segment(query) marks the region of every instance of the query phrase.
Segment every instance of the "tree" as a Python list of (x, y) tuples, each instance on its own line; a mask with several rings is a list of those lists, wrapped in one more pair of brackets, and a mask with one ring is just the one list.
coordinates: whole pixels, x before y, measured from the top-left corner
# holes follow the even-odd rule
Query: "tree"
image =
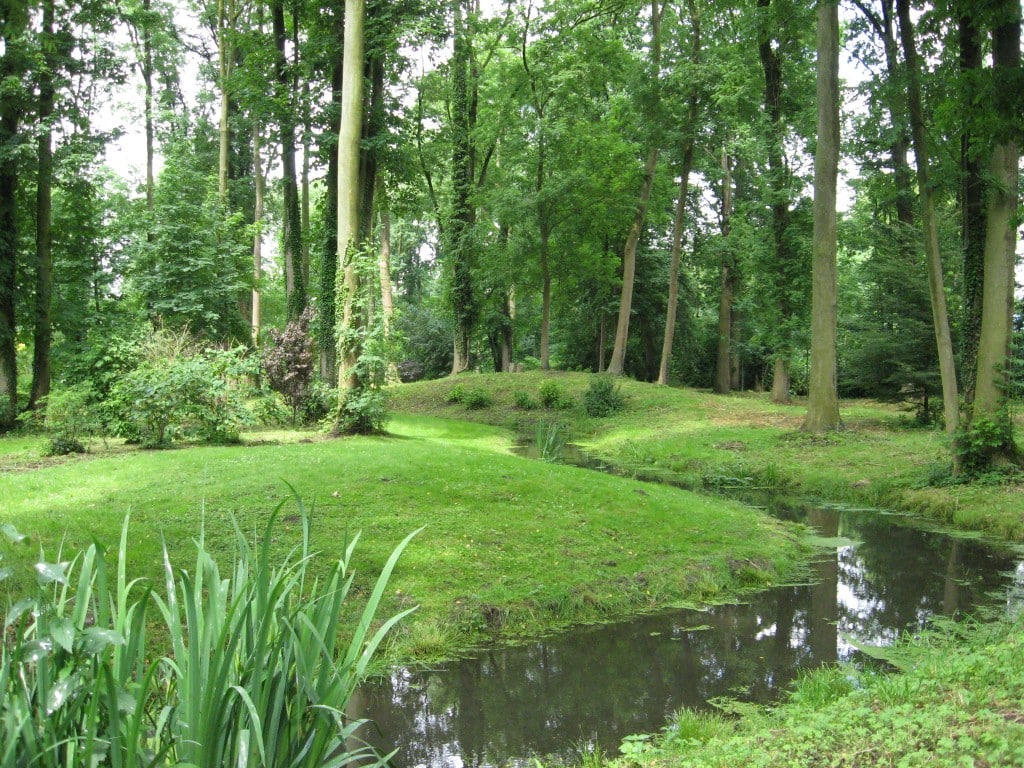
[(943, 392), (943, 409), (947, 432), (951, 435), (955, 433), (959, 420), (959, 408), (955, 362), (945, 297), (943, 271), (929, 163), (929, 155), (920, 83), (921, 69), (908, 0), (895, 0), (907, 75), (907, 96), (912, 138), (917, 168), (917, 179), (933, 318)]
[[(649, 139), (643, 169), (643, 175), (634, 217), (628, 233), (623, 251), (623, 273), (614, 345), (607, 372), (614, 375), (621, 375), (624, 371), (636, 266), (636, 250), (642, 233), (653, 186), (659, 150), (656, 130)], [(650, 57), (651, 86), (653, 90), (651, 111), (656, 114), (658, 103), (658, 81), (661, 64), (661, 18), (666, 6), (664, 2), (659, 6), (657, 0), (651, 0), (650, 11), (651, 18)], [(656, 123), (657, 115), (652, 113), (652, 124)]]
[(21, 132), (21, 123), (28, 107), (28, 98), (23, 80), (29, 68), (30, 56), (28, 49), (29, 14), (27, 5), (17, 2), (5, 2), (0, 5), (0, 41), (2, 48), (0, 55), (0, 169), (0, 431), (12, 428), (17, 414), (16, 308), (18, 240), (17, 191), (19, 179), (19, 148), (25, 138)]
[(338, 135), (338, 187), (337, 244), (341, 267), (338, 271), (337, 299), (340, 324), (338, 334), (339, 387), (343, 396), (359, 387), (356, 365), (360, 352), (359, 336), (360, 330), (356, 304), (360, 288), (357, 267), (357, 253), (360, 247), (360, 189), (359, 178), (360, 142), (363, 120), (363, 89), (365, 0), (345, 0), (344, 43), (340, 125)]
[(817, 8), (817, 145), (815, 157), (812, 269), (811, 368), (809, 384), (809, 401), (803, 429), (813, 433), (825, 432), (839, 428), (840, 418), (838, 402), (836, 353), (837, 293), (836, 266), (837, 247), (836, 210), (840, 130), (840, 100), (838, 70), (839, 56), (839, 33), (838, 6), (830, 0), (819, 0)]
[(1021, 68), (1021, 10), (1018, 2), (1005, 3), (1004, 18), (993, 30), (993, 59), (992, 80), (996, 88), (994, 98), (996, 124), (989, 162), (990, 183), (987, 197), (982, 312), (977, 361), (976, 387), (973, 408), (970, 418), (972, 429), (984, 420), (1003, 424), (997, 443), (988, 447), (988, 463), (997, 463), (1016, 458), (1012, 427), (1002, 409), (1008, 386), (1008, 367), (1013, 329), (1014, 269), (1016, 258), (1016, 216), (1019, 194), (1019, 148), (1021, 104), (1020, 89), (1024, 84)]

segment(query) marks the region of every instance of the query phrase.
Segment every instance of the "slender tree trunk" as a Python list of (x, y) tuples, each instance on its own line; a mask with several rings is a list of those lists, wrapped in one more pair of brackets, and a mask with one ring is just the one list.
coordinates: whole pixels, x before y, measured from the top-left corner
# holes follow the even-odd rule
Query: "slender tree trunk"
[(549, 265), (549, 247), (550, 235), (549, 228), (542, 224), (540, 236), (540, 267), (542, 282), (542, 313), (540, 347), (540, 357), (541, 369), (546, 371), (550, 369), (550, 326), (551, 304), (551, 277)]
[[(378, 184), (379, 190), (376, 196), (380, 211), (380, 243), (379, 272), (382, 320), (384, 334), (386, 339), (390, 339), (393, 331), (395, 313), (391, 275), (391, 225), (390, 210), (383, 188), (383, 182), (378, 176)], [(394, 360), (388, 359), (387, 380), (393, 383), (400, 381), (397, 365)]]
[(297, 319), (305, 308), (307, 300), (301, 267), (302, 233), (299, 194), (296, 166), (296, 156), (294, 100), (290, 97), (292, 83), (289, 76), (285, 47), (287, 38), (286, 33), (283, 0), (271, 0), (271, 12), (276, 51), (275, 73), (277, 85), (277, 108), (281, 147), (283, 204), (283, 235), (285, 283), (288, 319)]
[[(730, 393), (732, 384), (731, 365), (731, 348), (733, 333), (733, 305), (736, 281), (732, 254), (724, 256), (720, 269), (720, 283), (721, 287), (718, 319), (718, 335), (714, 391), (719, 394)], [(731, 250), (728, 241), (731, 225), (733, 199), (732, 186), (731, 161), (728, 153), (723, 152), (722, 163), (723, 174), (721, 228), (722, 235), (727, 251)]]
[[(636, 267), (636, 251), (641, 237), (652, 190), (658, 157), (657, 141), (652, 138), (647, 151), (638, 203), (623, 252), (623, 277), (613, 350), (606, 372), (615, 375), (622, 375), (624, 371)], [(651, 0), (651, 53), (652, 77), (657, 80), (661, 62), (661, 14), (665, 7), (664, 2), (659, 10), (657, 0)]]
[[(144, 89), (144, 115), (146, 158), (146, 205), (147, 211), (151, 216), (155, 209), (155, 136), (154, 113), (154, 90), (153, 81), (154, 71), (152, 33), (148, 18), (141, 32), (142, 39), (143, 59), (141, 65)], [(151, 0), (143, 0), (142, 6), (147, 18), (151, 9)], [(153, 234), (151, 230), (147, 234), (147, 241), (153, 241)], [(151, 228), (152, 224), (147, 225)]]
[[(1012, 125), (1019, 120), (1012, 96), (1004, 94), (997, 98), (995, 106), (999, 124), (998, 137), (991, 155), (989, 170), (991, 181), (988, 192), (984, 257), (983, 310), (977, 363), (976, 388), (972, 419), (983, 416), (997, 420), (1005, 401), (1006, 365), (1010, 352), (1014, 295), (1014, 278), (1019, 180), (1019, 148)], [(1020, 82), (1019, 76), (1012, 76), (1010, 72), (1021, 68), (1020, 40), (1021, 36), (1020, 9), (1017, 5), (1015, 19), (996, 28), (993, 34), (993, 78), (995, 82)], [(993, 460), (1009, 458), (1015, 454), (1011, 429), (1009, 440), (994, 453)]]
[(837, 211), (836, 207), (840, 130), (840, 98), (838, 72), (839, 48), (838, 5), (830, 0), (818, 0), (817, 15), (817, 145), (815, 159), (813, 218), (812, 273), (811, 364), (809, 384), (809, 402), (803, 429), (816, 433), (837, 429), (841, 426), (838, 402), (836, 341), (837, 337), (837, 316), (836, 303)]
[(360, 227), (360, 143), (363, 121), (363, 89), (365, 0), (345, 0), (342, 96), (338, 141), (338, 202), (337, 240), (341, 266), (339, 271), (336, 292), (340, 318), (338, 337), (339, 386), (343, 394), (356, 388), (359, 384), (355, 368), (361, 348), (356, 339), (359, 320), (355, 303), (359, 293), (359, 281), (356, 260)]
[(693, 151), (693, 141), (692, 137), (687, 140), (684, 149), (680, 183), (675, 213), (669, 280), (669, 289), (666, 319), (657, 383), (664, 385), (669, 384), (669, 372), (677, 317), (682, 241), (682, 235), (685, 224), (685, 215), (688, 193), (689, 177), (692, 169)]
[[(782, 95), (782, 64), (777, 50), (772, 44), (772, 33), (765, 27), (760, 32), (759, 53), (765, 80), (764, 108), (769, 120), (768, 156), (770, 177), (773, 245), (775, 254), (775, 302), (780, 324), (773, 351), (774, 370), (771, 402), (786, 404), (790, 402), (789, 360), (792, 354), (789, 325), (794, 310), (790, 300), (786, 266), (796, 259), (787, 244), (786, 235), (789, 225), (790, 205), (783, 150)], [(764, 9), (769, 7), (771, 0), (758, 0), (758, 7)]]
[(55, 97), (53, 74), (55, 68), (54, 11), (54, 0), (44, 0), (41, 41), (44, 49), (44, 64), (39, 73), (38, 115), (40, 130), (37, 141), (36, 250), (37, 257), (33, 367), (33, 375), (28, 408), (33, 409), (39, 407), (50, 392), (51, 378), (50, 358), (52, 334), (52, 294), (53, 272), (52, 245), (52, 193), (53, 163), (52, 130), (49, 123), (53, 112)]
[[(663, 341), (657, 382), (662, 385), (669, 384), (669, 371), (674, 341), (674, 335), (677, 317), (682, 240), (688, 194), (689, 177), (692, 169), (694, 146), (694, 135), (699, 107), (699, 99), (696, 89), (691, 92), (689, 100), (687, 137), (683, 145), (682, 168), (673, 228), (672, 252), (669, 276), (669, 292)], [(693, 36), (693, 50), (691, 60), (695, 67), (700, 64), (701, 43), (701, 32), (700, 19), (694, 0), (688, 0), (688, 5)]]
[(228, 83), (232, 58), (228, 36), (228, 20), (230, 13), (227, 0), (218, 0), (217, 11), (218, 73), (220, 93), (219, 128), (218, 196), (222, 206), (228, 207), (228, 190), (230, 139), (230, 96)]
[(469, 369), (472, 333), (478, 315), (474, 293), (472, 269), (474, 258), (471, 235), (475, 214), (470, 197), (474, 174), (471, 130), (472, 124), (468, 82), (471, 52), (463, 17), (462, 0), (453, 0), (455, 25), (452, 62), (453, 204), (451, 220), (447, 229), (449, 242), (448, 255), (451, 264), (452, 278), (451, 292), (456, 328), (453, 350), (453, 375)]
[(909, 0), (896, 0), (901, 38), (907, 70), (907, 93), (913, 145), (916, 161), (922, 225), (924, 234), (933, 320), (939, 359), (946, 430), (951, 435), (955, 434), (959, 421), (959, 407), (955, 363), (945, 298), (943, 272), (938, 236), (938, 229), (930, 177), (929, 158), (920, 84), (920, 65), (910, 14)]
[(252, 130), (252, 139), (255, 193), (254, 212), (253, 265), (253, 284), (251, 302), (251, 340), (254, 348), (258, 347), (261, 324), (262, 247), (264, 210), (265, 184), (261, 154), (262, 150), (259, 121), (254, 120)]

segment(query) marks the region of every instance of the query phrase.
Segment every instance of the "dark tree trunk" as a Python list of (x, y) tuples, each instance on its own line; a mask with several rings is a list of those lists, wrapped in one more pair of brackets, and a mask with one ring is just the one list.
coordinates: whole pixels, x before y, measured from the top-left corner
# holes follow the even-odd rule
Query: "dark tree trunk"
[[(968, 406), (975, 400), (976, 366), (981, 329), (984, 273), (984, 258), (986, 219), (985, 214), (985, 186), (982, 175), (982, 165), (969, 120), (961, 139), (961, 190), (963, 269), (963, 304), (961, 354), (961, 373), (964, 401)], [(958, 19), (960, 50), (959, 60), (960, 72), (967, 85), (967, 97), (976, 92), (975, 79), (980, 75), (982, 66), (982, 35), (974, 19), (967, 12)]]
[(271, 9), (273, 32), (276, 47), (275, 74), (277, 86), (277, 114), (281, 147), (283, 206), (283, 236), (286, 300), (289, 319), (297, 319), (305, 308), (307, 300), (301, 265), (302, 251), (302, 236), (299, 191), (296, 164), (296, 150), (295, 131), (296, 121), (294, 100), (290, 96), (292, 85), (289, 75), (285, 49), (287, 40), (283, 0), (272, 0)]
[(39, 73), (38, 115), (40, 130), (37, 142), (36, 251), (36, 286), (34, 330), (33, 374), (28, 408), (35, 409), (41, 405), (50, 392), (51, 378), (50, 358), (52, 335), (52, 294), (53, 272), (52, 247), (52, 193), (53, 161), (52, 132), (49, 122), (53, 112), (55, 97), (53, 74), (56, 65), (54, 53), (54, 0), (46, 0), (43, 5), (42, 34), (45, 62)]

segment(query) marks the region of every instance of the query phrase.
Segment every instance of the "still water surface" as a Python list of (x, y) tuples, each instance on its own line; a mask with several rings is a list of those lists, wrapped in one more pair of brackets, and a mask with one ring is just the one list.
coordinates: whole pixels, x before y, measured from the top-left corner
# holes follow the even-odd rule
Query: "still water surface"
[(597, 745), (614, 753), (625, 734), (657, 731), (679, 707), (707, 707), (710, 699), (724, 696), (764, 703), (778, 697), (799, 671), (837, 660), (856, 660), (859, 653), (851, 642), (888, 645), (902, 632), (919, 630), (935, 615), (957, 615), (1006, 602), (1011, 585), (1024, 583), (1024, 565), (1018, 555), (977, 542), (915, 528), (907, 518), (864, 511), (831, 509), (810, 506), (782, 508), (781, 516), (803, 520), (837, 544), (814, 562), (815, 584), (772, 589), (743, 604), (672, 612), (605, 626), (587, 627), (523, 647), (494, 650), (428, 671), (394, 670), (389, 677), (363, 686), (354, 703), (380, 730), (364, 733), (383, 749), (399, 748), (393, 763), (400, 768), (448, 768), (529, 765), (533, 756), (575, 757), (577, 745)]

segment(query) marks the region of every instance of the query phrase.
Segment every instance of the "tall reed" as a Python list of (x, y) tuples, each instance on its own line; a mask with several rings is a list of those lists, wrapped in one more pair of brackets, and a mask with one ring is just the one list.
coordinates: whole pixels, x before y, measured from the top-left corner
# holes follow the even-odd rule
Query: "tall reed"
[[(251, 544), (235, 524), (237, 553), (224, 576), (199, 535), (194, 570), (175, 569), (164, 548), (164, 591), (160, 593), (139, 580), (128, 580), (125, 569), (128, 540), (128, 520), (122, 529), (113, 586), (104, 549), (96, 543), (69, 563), (37, 563), (37, 592), (7, 608), (0, 654), (0, 767), (84, 768), (103, 764), (119, 768), (182, 765), (204, 768), (335, 768), (358, 760), (361, 765), (380, 765), (386, 761), (358, 738), (362, 722), (345, 716), (346, 706), (385, 634), (413, 608), (390, 617), (374, 629), (374, 618), (392, 571), (415, 531), (396, 548), (385, 565), (354, 627), (343, 627), (342, 612), (354, 578), (350, 565), (358, 535), (321, 580), (312, 576), (310, 516), (299, 499), (303, 540), (283, 558), (274, 558), (271, 545), (282, 505), (273, 511), (261, 538)], [(166, 655), (153, 660), (147, 655), (146, 629), (153, 625), (168, 638)], [(8, 527), (8, 538), (16, 544), (21, 536)]]

